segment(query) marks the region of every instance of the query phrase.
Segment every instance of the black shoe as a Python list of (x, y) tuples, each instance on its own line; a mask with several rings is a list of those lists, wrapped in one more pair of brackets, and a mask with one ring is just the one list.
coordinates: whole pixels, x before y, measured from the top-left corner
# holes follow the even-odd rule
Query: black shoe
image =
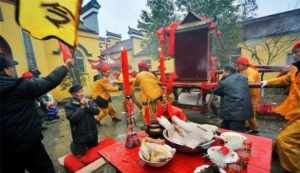
[(41, 127), (41, 130), (44, 131), (48, 129), (48, 127), (43, 124)]
[(114, 122), (120, 122), (122, 120), (116, 117), (113, 117), (112, 120)]

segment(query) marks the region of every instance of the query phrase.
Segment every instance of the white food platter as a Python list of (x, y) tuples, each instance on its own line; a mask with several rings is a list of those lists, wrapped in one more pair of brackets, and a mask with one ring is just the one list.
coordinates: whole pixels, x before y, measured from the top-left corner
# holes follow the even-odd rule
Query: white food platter
[(243, 147), (243, 143), (247, 138), (244, 136), (238, 133), (234, 132), (225, 132), (220, 135), (220, 136), (225, 143), (225, 147), (226, 146), (231, 149), (234, 150), (239, 149)]
[(239, 159), (239, 157), (237, 153), (232, 150), (226, 155), (225, 156), (220, 153), (220, 150), (222, 146), (213, 146), (215, 147), (210, 147), (207, 151), (208, 156), (210, 160), (218, 166), (220, 167), (224, 167), (226, 164), (233, 163), (237, 162)]
[[(194, 171), (194, 173), (200, 173), (204, 170), (210, 166), (208, 165), (203, 165), (199, 167), (197, 167)], [(222, 173), (227, 173), (224, 169), (220, 168), (219, 167), (219, 171)]]

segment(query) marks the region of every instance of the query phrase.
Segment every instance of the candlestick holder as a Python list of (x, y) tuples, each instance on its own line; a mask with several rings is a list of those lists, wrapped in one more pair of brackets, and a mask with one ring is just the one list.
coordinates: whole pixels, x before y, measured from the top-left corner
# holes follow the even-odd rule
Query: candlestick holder
[(136, 132), (134, 130), (134, 124), (135, 120), (133, 114), (134, 116), (134, 105), (132, 99), (130, 97), (126, 97), (127, 115), (127, 126), (128, 130), (126, 139), (125, 146), (128, 148), (133, 148), (140, 145), (140, 141), (138, 136)]

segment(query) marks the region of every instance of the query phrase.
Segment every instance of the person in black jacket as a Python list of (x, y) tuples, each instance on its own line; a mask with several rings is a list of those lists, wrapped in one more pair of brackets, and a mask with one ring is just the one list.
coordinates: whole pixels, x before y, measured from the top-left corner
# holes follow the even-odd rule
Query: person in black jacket
[(36, 102), (35, 104), (36, 99), (45, 94), (59, 85), (67, 74), (68, 70), (73, 63), (72, 59), (67, 60), (64, 65), (57, 68), (46, 77), (44, 78), (28, 80), (16, 77), (16, 73), (12, 59), (8, 58), (3, 55), (0, 55), (0, 114), (1, 140), (0, 138), (1, 148), (1, 166), (3, 166), (3, 170), (0, 170), (4, 173), (24, 173), (25, 169), (31, 173), (54, 173), (55, 171), (52, 163), (42, 143), (41, 122), (37, 111)]
[(252, 109), (251, 100), (247, 78), (243, 76), (236, 72), (236, 70), (233, 66), (227, 65), (224, 69), (224, 77), (220, 80), (217, 88), (214, 92), (215, 95), (221, 96), (221, 102), (219, 111), (219, 115), (223, 120), (222, 124), (222, 128), (228, 129), (236, 131), (246, 131), (245, 124), (245, 120), (249, 120), (252, 114)]
[(71, 132), (73, 140), (71, 144), (71, 152), (75, 155), (81, 156), (85, 154), (88, 149), (98, 144), (98, 135), (96, 121), (95, 117), (99, 112), (98, 106), (91, 100), (87, 99), (84, 95), (82, 87), (79, 85), (74, 85), (68, 90), (72, 94), (72, 98), (65, 106), (65, 110), (67, 118), (70, 122)]

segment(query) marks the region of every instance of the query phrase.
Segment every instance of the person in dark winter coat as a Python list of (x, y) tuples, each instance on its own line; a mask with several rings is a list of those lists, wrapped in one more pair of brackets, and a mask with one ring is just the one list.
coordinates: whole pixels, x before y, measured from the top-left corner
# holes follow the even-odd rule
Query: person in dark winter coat
[(88, 149), (98, 144), (98, 135), (96, 121), (95, 117), (99, 112), (98, 106), (91, 100), (85, 98), (82, 87), (79, 85), (74, 85), (68, 90), (72, 95), (72, 99), (65, 105), (65, 109), (67, 118), (70, 122), (72, 138), (73, 140), (71, 144), (71, 152), (75, 155), (81, 156), (85, 154)]
[(12, 59), (1, 55), (0, 60), (0, 117), (1, 137), (0, 141), (1, 145), (1, 154), (2, 160), (1, 164), (3, 168), (0, 172), (7, 173), (24, 173), (26, 169), (31, 173), (54, 173), (54, 167), (42, 143), (41, 122), (37, 110), (36, 99), (45, 94), (59, 85), (67, 74), (69, 67), (73, 64), (73, 60), (69, 60), (63, 65), (57, 68), (44, 78), (28, 80), (16, 77), (16, 73)]
[(252, 114), (252, 109), (251, 100), (247, 78), (237, 73), (234, 67), (229, 65), (224, 67), (224, 77), (220, 80), (219, 85), (213, 93), (221, 97), (221, 102), (219, 111), (219, 115), (223, 120), (222, 124), (222, 128), (228, 129), (236, 131), (245, 131), (245, 121), (251, 118)]

